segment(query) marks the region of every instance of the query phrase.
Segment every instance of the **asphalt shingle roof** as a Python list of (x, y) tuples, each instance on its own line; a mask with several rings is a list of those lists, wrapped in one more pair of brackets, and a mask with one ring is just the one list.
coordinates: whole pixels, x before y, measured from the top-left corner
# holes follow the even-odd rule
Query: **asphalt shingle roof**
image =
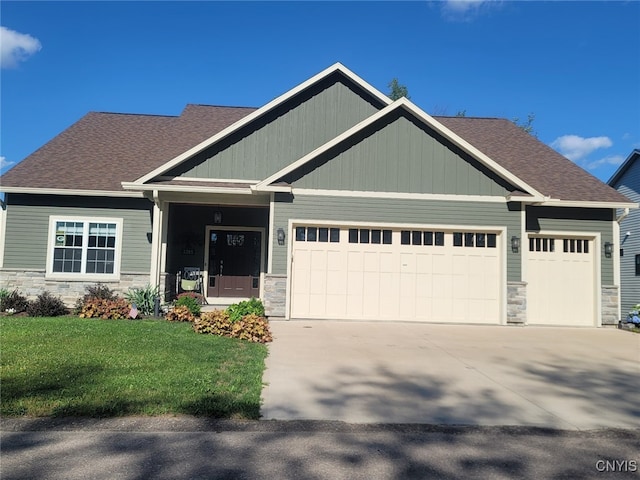
[[(255, 108), (188, 105), (179, 116), (161, 116), (91, 112), (14, 167), (0, 178), (0, 185), (8, 187), (117, 191), (122, 191), (121, 182), (132, 182), (160, 166), (256, 110)], [(525, 182), (545, 195), (561, 200), (627, 203), (631, 201), (505, 118), (434, 117), (441, 123)]]

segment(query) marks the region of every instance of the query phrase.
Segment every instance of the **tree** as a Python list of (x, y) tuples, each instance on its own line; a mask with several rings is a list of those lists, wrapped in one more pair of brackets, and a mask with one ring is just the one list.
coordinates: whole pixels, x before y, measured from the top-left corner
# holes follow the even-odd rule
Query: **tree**
[(520, 118), (515, 118), (511, 121), (516, 125), (524, 131), (534, 136), (537, 136), (533, 128), (533, 123), (535, 119), (535, 113), (529, 113), (525, 122), (520, 122)]
[(408, 94), (408, 90), (406, 86), (400, 84), (397, 78), (393, 78), (389, 84), (388, 83), (389, 91), (388, 96), (394, 101), (404, 97), (410, 100), (410, 96)]

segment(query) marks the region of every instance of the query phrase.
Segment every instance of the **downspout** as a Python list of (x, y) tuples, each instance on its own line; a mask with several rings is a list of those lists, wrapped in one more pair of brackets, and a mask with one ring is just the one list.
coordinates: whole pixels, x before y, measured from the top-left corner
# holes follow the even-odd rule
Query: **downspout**
[(628, 207), (623, 209), (623, 213), (615, 219), (619, 225), (629, 214), (630, 210)]

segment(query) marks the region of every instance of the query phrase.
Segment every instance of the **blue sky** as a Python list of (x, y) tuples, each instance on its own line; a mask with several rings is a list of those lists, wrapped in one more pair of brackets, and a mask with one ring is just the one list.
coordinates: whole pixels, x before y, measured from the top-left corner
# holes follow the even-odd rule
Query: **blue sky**
[(461, 1), (363, 2), (1, 2), (1, 133), (0, 162), (4, 172), (90, 111), (178, 115), (187, 103), (259, 107), (338, 61), (384, 93), (392, 77), (408, 87), (411, 100), (429, 114), (454, 115), (463, 109), (468, 116), (518, 118), (523, 122), (531, 112), (536, 116), (532, 126), (539, 138), (605, 182), (640, 141), (640, 2), (546, 2), (465, 0)]

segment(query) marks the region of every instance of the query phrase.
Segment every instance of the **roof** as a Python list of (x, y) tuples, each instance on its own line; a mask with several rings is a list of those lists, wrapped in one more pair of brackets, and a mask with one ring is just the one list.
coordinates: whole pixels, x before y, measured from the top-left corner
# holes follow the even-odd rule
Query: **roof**
[(133, 181), (252, 112), (255, 108), (187, 105), (180, 116), (161, 116), (91, 112), (4, 174), (0, 180), (1, 187), (21, 187), (51, 189), (122, 191), (122, 181)]
[[(158, 116), (91, 112), (25, 159), (0, 178), (0, 188), (56, 189), (113, 192), (123, 192), (122, 182), (130, 183), (150, 176), (150, 172), (161, 172), (193, 150), (204, 148), (225, 132), (231, 131), (272, 106), (291, 97), (292, 93), (302, 89), (337, 69), (370, 93), (375, 90), (341, 65), (337, 64), (261, 108), (187, 105), (180, 116)], [(630, 204), (630, 200), (506, 119), (461, 117), (431, 117), (423, 113), (423, 117), (435, 121), (431, 125), (442, 132), (447, 129), (475, 150), (478, 156), (484, 156), (486, 163), (520, 181), (516, 186), (530, 194), (532, 189), (551, 199), (569, 202), (588, 202)], [(411, 103), (400, 98), (399, 103)]]
[(619, 167), (616, 171), (608, 181), (607, 184), (615, 188), (616, 184), (624, 175), (627, 171), (640, 156), (640, 149), (634, 149), (623, 163)]

